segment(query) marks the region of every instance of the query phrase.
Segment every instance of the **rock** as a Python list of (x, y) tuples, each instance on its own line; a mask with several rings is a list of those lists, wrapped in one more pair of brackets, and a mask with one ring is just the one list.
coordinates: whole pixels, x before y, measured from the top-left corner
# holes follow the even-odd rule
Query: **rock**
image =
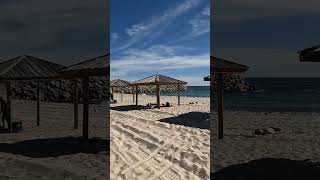
[(276, 131), (272, 128), (266, 128), (265, 130), (266, 134), (274, 134), (275, 132)]
[(279, 128), (270, 127), (268, 128), (264, 128), (256, 129), (254, 133), (254, 134), (259, 135), (274, 134), (281, 131), (281, 129)]
[(256, 129), (255, 132), (255, 134), (260, 135), (264, 135), (264, 130), (262, 129)]

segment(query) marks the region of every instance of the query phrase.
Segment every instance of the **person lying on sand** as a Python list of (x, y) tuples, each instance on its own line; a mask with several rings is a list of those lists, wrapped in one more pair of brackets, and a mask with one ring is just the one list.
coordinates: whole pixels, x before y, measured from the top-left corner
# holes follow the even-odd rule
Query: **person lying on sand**
[(6, 120), (8, 127), (9, 125), (9, 123), (7, 117), (7, 103), (2, 99), (4, 98), (0, 97), (1, 112), (0, 112), (2, 115), (3, 128), (5, 128), (5, 120)]
[(161, 104), (161, 107), (172, 107), (172, 105), (168, 102), (165, 103), (167, 104)]
[(188, 104), (197, 104), (199, 102), (191, 102)]

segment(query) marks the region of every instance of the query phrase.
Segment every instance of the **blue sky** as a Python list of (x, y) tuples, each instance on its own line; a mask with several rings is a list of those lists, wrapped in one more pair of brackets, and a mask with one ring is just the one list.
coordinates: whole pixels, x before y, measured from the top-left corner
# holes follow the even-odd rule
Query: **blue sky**
[(191, 85), (209, 85), (203, 81), (203, 77), (209, 75), (210, 39), (210, 8), (209, 0), (163, 0), (159, 1), (141, 0), (134, 1), (135, 4), (128, 0), (110, 0), (110, 11), (111, 63), (111, 79), (118, 78), (133, 81), (156, 73), (169, 76), (187, 81)]
[(255, 77), (320, 77), (320, 63), (305, 63), (299, 62), (297, 51), (319, 44), (320, 44), (320, 0), (262, 0), (258, 1), (250, 0), (225, 0), (223, 1), (214, 1), (212, 10), (214, 11), (213, 21), (212, 36), (213, 44), (212, 53), (216, 56), (242, 63), (251, 66), (250, 70), (246, 74), (246, 76)]

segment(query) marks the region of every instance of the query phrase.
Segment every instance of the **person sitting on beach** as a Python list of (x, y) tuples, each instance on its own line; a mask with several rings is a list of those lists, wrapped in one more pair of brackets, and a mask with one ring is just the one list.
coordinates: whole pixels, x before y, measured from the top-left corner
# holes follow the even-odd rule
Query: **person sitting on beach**
[(172, 105), (168, 102), (167, 101), (165, 107), (172, 107)]
[(2, 115), (3, 128), (5, 128), (5, 121), (6, 119), (8, 126), (9, 124), (7, 117), (7, 104), (1, 96), (0, 98), (1, 112), (0, 112)]

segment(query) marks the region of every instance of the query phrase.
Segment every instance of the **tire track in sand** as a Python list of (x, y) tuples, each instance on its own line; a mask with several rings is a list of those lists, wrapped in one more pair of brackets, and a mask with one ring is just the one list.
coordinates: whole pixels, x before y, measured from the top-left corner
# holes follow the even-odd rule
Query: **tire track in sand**
[(165, 180), (174, 179), (209, 179), (209, 142), (205, 142), (208, 144), (203, 145), (206, 140), (203, 136), (207, 134), (198, 137), (192, 129), (184, 128), (169, 124), (145, 119), (111, 110), (111, 179), (123, 180), (127, 179), (138, 180), (146, 180), (161, 179)]

